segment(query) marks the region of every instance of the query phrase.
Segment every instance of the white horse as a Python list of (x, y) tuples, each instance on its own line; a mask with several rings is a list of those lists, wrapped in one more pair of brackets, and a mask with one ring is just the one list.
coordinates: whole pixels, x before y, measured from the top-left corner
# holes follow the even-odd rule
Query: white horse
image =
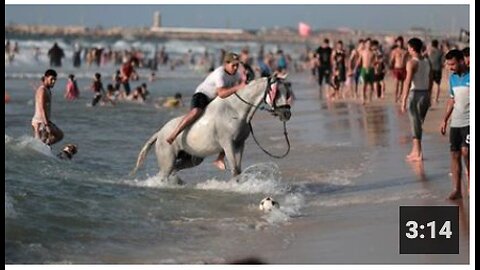
[(144, 161), (151, 146), (156, 142), (156, 151), (157, 161), (160, 168), (159, 176), (170, 181), (179, 181), (179, 178), (169, 179), (177, 171), (199, 165), (205, 157), (224, 151), (233, 178), (241, 173), (241, 162), (244, 148), (244, 144), (250, 133), (249, 123), (256, 111), (264, 102), (270, 106), (273, 114), (279, 117), (281, 121), (288, 121), (291, 115), (290, 104), (293, 97), (290, 83), (281, 78), (260, 78), (253, 81), (235, 94), (223, 99), (217, 97), (207, 107), (204, 113), (197, 121), (180, 133), (176, 139), (171, 145), (166, 142), (166, 138), (178, 124), (184, 116), (180, 116), (169, 121), (145, 143), (138, 156), (136, 166), (132, 172), (133, 175)]

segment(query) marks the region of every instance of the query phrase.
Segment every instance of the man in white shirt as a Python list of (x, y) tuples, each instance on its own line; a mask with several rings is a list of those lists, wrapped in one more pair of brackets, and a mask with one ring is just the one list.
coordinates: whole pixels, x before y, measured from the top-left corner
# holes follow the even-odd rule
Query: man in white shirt
[[(197, 88), (191, 100), (191, 109), (167, 139), (165, 140), (171, 145), (178, 135), (187, 127), (196, 121), (203, 113), (208, 104), (217, 97), (226, 98), (233, 94), (246, 85), (244, 76), (243, 76), (238, 72), (239, 62), (239, 57), (237, 54), (230, 52), (225, 56), (223, 65), (219, 67), (212, 72), (207, 77)], [(224, 153), (222, 152), (214, 163), (218, 168), (224, 170), (225, 166), (223, 159)]]

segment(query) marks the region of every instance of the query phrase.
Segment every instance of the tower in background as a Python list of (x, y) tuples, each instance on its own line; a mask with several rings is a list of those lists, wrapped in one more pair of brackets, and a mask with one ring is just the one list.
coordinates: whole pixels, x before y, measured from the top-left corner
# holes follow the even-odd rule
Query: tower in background
[(153, 28), (160, 28), (161, 26), (161, 15), (159, 11), (155, 11), (154, 13), (153, 20)]

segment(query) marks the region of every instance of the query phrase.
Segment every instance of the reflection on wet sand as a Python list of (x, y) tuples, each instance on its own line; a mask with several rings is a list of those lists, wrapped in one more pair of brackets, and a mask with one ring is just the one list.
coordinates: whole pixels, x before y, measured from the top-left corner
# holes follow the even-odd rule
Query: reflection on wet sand
[(419, 162), (408, 162), (409, 165), (419, 181), (426, 181), (428, 180), (425, 173), (423, 160)]

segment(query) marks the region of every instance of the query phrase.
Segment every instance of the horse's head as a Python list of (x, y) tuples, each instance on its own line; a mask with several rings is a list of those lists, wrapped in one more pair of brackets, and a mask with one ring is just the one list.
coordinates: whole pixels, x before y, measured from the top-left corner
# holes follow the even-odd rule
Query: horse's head
[(291, 88), (291, 83), (286, 80), (286, 76), (281, 77), (277, 75), (275, 75), (269, 79), (265, 101), (272, 109), (272, 113), (276, 116), (278, 116), (281, 121), (287, 121), (291, 118), (291, 113), (290, 109), (293, 102), (294, 97), (293, 92)]

